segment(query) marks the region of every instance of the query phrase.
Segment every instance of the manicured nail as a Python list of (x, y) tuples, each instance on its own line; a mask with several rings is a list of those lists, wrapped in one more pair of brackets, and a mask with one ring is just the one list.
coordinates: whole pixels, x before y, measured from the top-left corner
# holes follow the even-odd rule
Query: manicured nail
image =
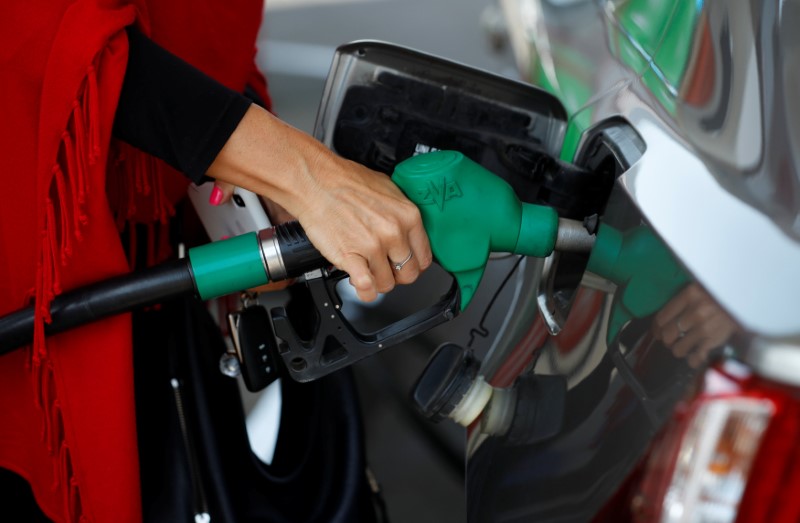
[(209, 199), (209, 203), (214, 206), (216, 206), (220, 204), (223, 198), (223, 192), (219, 187), (215, 186), (212, 191)]

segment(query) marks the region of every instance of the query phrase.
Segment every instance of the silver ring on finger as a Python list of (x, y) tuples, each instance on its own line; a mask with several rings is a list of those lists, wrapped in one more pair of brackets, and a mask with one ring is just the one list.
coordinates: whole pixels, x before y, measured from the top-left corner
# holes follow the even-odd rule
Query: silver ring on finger
[(408, 256), (402, 261), (400, 262), (396, 262), (392, 261), (395, 270), (398, 271), (402, 270), (403, 267), (411, 260), (413, 256), (413, 252), (409, 252)]
[(681, 326), (680, 318), (676, 321), (676, 325), (678, 330), (678, 337), (681, 338), (685, 337), (688, 331)]

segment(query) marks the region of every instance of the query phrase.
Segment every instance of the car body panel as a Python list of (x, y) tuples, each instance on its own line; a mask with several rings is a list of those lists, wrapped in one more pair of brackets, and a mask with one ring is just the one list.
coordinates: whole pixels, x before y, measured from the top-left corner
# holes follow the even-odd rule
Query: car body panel
[[(600, 179), (609, 175), (616, 181), (601, 203), (578, 210), (601, 215), (598, 234), (614, 230), (625, 246), (619, 258), (598, 262), (597, 247), (591, 257), (556, 255), (547, 260), (494, 255), (471, 307), (461, 317), (418, 338), (415, 343), (432, 347), (445, 340), (467, 347), (481, 362), (481, 375), (496, 389), (515, 390), (513, 414), (502, 432), (487, 431), (489, 411), (470, 426), (467, 462), (468, 515), (470, 521), (586, 521), (596, 517), (636, 474), (657, 433), (670, 423), (676, 404), (697, 392), (706, 363), (727, 358), (744, 361), (763, 377), (793, 360), (800, 337), (800, 280), (795, 273), (800, 264), (800, 155), (798, 102), (790, 95), (797, 86), (798, 38), (792, 31), (800, 11), (788, 2), (654, 2), (650, 0), (580, 1), (502, 0), (522, 78), (554, 95), (554, 114), (565, 114), (558, 140), (547, 142), (548, 154), (581, 167)], [(316, 135), (328, 143), (338, 120), (337, 101), (349, 76), (325, 93)], [(393, 291), (369, 317), (378, 318), (382, 310), (413, 311), (425, 294), (417, 289)], [(544, 193), (507, 172), (498, 174), (509, 181), (524, 201), (541, 201)], [(452, 86), (461, 74), (457, 67), (435, 82)], [(539, 307), (559, 309), (546, 324)], [(473, 129), (451, 125), (448, 132), (469, 134)], [(449, 122), (439, 113), (429, 123), (435, 126)], [(799, 380), (784, 371), (781, 378), (797, 386)], [(696, 328), (683, 333), (681, 318)], [(563, 390), (552, 386), (554, 378), (563, 382)], [(442, 279), (435, 271), (423, 278)]]
[[(797, 67), (798, 55), (782, 55), (788, 18), (798, 21), (796, 11), (783, 2), (722, 3), (621, 1), (611, 2), (508, 1), (503, 2), (524, 76), (565, 101), (570, 118), (562, 157), (580, 161), (597, 130), (609, 119), (623, 122), (641, 138), (646, 150), (620, 173), (601, 222), (627, 231), (643, 225), (655, 235), (689, 277), (689, 283), (651, 315), (631, 318), (615, 338), (601, 335), (612, 325), (610, 312), (628, 289), (584, 277), (581, 293), (605, 287), (603, 313), (592, 313), (585, 304), (573, 305), (572, 317), (586, 315), (595, 320), (595, 330), (567, 325), (559, 336), (544, 341), (517, 380), (554, 373), (568, 376), (569, 384), (563, 430), (550, 440), (523, 445), (498, 436), (475, 438), (468, 464), (470, 521), (585, 521), (594, 518), (636, 472), (655, 435), (670, 419), (676, 403), (693, 395), (703, 374), (684, 348), (664, 341), (663, 314), (693, 293), (710, 312), (705, 322), (710, 328), (703, 359), (731, 357), (748, 361), (760, 372), (752, 357), (757, 344), (795, 346), (800, 328), (800, 296), (797, 188), (800, 144), (796, 139), (797, 114), (785, 109), (795, 103), (783, 88)], [(558, 337), (580, 339), (566, 352)], [(575, 63), (591, 64), (587, 69), (576, 69)]]

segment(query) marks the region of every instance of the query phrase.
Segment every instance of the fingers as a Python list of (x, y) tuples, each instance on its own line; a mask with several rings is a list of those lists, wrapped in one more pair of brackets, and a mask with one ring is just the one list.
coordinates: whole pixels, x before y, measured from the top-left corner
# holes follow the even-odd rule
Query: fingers
[(672, 346), (712, 314), (715, 306), (708, 296), (697, 285), (689, 285), (680, 292), (661, 309), (654, 317), (654, 327), (658, 337), (667, 346)]
[(348, 273), (350, 283), (354, 288), (360, 300), (367, 302), (374, 301), (377, 297), (377, 288), (366, 260), (359, 255), (353, 254), (348, 256), (339, 264), (341, 269)]
[[(352, 242), (357, 245), (350, 254), (340, 258), (329, 259), (332, 263), (350, 275), (350, 281), (361, 301), (373, 301), (378, 295), (390, 292), (396, 285), (413, 283), (419, 276), (422, 270), (418, 257), (427, 257), (428, 261), (424, 265), (426, 269), (430, 264), (430, 254), (424, 254), (430, 250), (422, 249), (423, 254), (418, 255), (410, 248), (410, 243), (403, 234), (397, 235), (388, 234), (383, 236), (373, 231), (365, 231), (364, 235), (375, 233), (374, 237), (362, 238), (360, 242)], [(383, 243), (392, 243), (393, 247), (385, 247)]]
[(209, 203), (215, 206), (223, 204), (231, 200), (235, 186), (229, 183), (217, 180), (216, 180), (209, 199)]
[(409, 284), (416, 280), (421, 271), (418, 260), (411, 249), (409, 248), (404, 255), (390, 254), (388, 259), (391, 272), (394, 279), (397, 284)]
[(409, 217), (412, 222), (409, 232), (408, 239), (410, 249), (413, 254), (416, 265), (419, 271), (424, 271), (431, 266), (433, 258), (429, 240), (427, 233), (423, 225), (419, 211), (415, 205)]
[(368, 266), (378, 293), (388, 293), (398, 284), (410, 284), (417, 279), (421, 271), (418, 258), (410, 246), (410, 241), (403, 225), (389, 220), (384, 225), (374, 227), (372, 232), (376, 235), (372, 240), (370, 248), (366, 249)]
[(418, 208), (411, 203), (404, 210), (402, 228), (406, 232), (394, 246), (388, 252), (388, 259), (396, 284), (409, 284), (415, 281), (423, 271), (427, 269), (432, 263), (432, 255), (429, 240), (425, 231)]
[(732, 332), (732, 324), (723, 313), (710, 315), (702, 324), (697, 324), (671, 348), (672, 354), (679, 358), (686, 358), (690, 367), (696, 368), (706, 361), (709, 352), (714, 349), (723, 345), (727, 340)]
[[(391, 185), (389, 196), (382, 205), (375, 205), (363, 198), (354, 197), (350, 201), (361, 203), (356, 219), (347, 229), (350, 235), (337, 234), (338, 239), (348, 247), (349, 252), (360, 257), (356, 268), (363, 269), (365, 261), (370, 278), (355, 278), (351, 272), (352, 282), (361, 299), (365, 296), (373, 297), (373, 290), (368, 285), (374, 285), (374, 295), (390, 292), (396, 285), (413, 283), (424, 269), (431, 265), (432, 256), (426, 233), (417, 207), (406, 199), (387, 178), (378, 178)], [(332, 258), (331, 261), (349, 274), (350, 269), (337, 263)], [(342, 221), (349, 218), (343, 209), (340, 209)]]
[(672, 353), (676, 358), (685, 358), (690, 367), (696, 368), (704, 363), (710, 351), (724, 344), (735, 330), (735, 324), (702, 289), (695, 285), (690, 285), (682, 291), (661, 310), (654, 318), (654, 324), (656, 335)]
[(680, 292), (673, 298), (658, 312), (654, 318), (655, 325), (660, 329), (668, 329), (682, 314), (687, 307), (691, 306), (693, 302), (697, 299), (697, 291), (695, 286), (689, 285)]

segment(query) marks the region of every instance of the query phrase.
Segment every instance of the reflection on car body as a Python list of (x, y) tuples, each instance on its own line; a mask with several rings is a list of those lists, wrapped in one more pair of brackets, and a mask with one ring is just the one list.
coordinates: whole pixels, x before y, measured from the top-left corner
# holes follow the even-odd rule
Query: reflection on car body
[[(786, 430), (787, 412), (796, 412), (793, 388), (798, 385), (800, 281), (793, 273), (800, 261), (798, 192), (800, 148), (797, 102), (786, 87), (797, 85), (797, 35), (788, 28), (800, 20), (800, 9), (785, 2), (710, 3), (630, 0), (581, 2), (503, 1), (515, 54), (525, 78), (553, 93), (564, 103), (570, 117), (561, 158), (585, 162), (593, 136), (612, 120), (637, 134), (643, 146), (639, 157), (623, 158), (609, 147), (621, 170), (602, 217), (600, 229), (610, 225), (625, 233), (644, 227), (686, 277), (644, 314), (615, 315), (628, 292), (653, 300), (661, 288), (652, 281), (632, 291), (606, 275), (572, 274), (581, 284), (571, 303), (571, 314), (558, 337), (543, 336), (516, 380), (552, 375), (566, 376), (568, 384), (563, 427), (552, 439), (521, 446), (497, 436), (479, 438), (468, 460), (469, 521), (571, 521), (636, 519), (643, 521), (735, 521), (795, 521), (798, 514), (797, 502), (780, 495), (779, 480), (795, 466), (794, 447), (774, 447), (775, 431)], [(489, 381), (503, 365), (496, 350), (487, 371)], [(778, 489), (764, 500), (767, 490), (747, 478), (756, 477)], [(506, 358), (513, 359), (515, 339), (507, 344)], [(506, 387), (514, 378), (502, 375)]]
[[(764, 504), (765, 482), (779, 492), (780, 478), (795, 476), (796, 449), (775, 434), (800, 432), (791, 421), (800, 408), (794, 398), (800, 380), (800, 279), (794, 274), (800, 263), (800, 115), (797, 93), (800, 6), (784, 1), (715, 2), (628, 0), (501, 0), (522, 79), (544, 90), (530, 89), (402, 49), (368, 42), (340, 48), (325, 92), (315, 135), (339, 153), (386, 172), (419, 149), (457, 149), (509, 182), (522, 201), (554, 206), (562, 217), (582, 221), (595, 238), (592, 252), (556, 252), (546, 260), (493, 254), (470, 306), (461, 316), (416, 340), (431, 346), (448, 341), (449, 362), (473, 383), (461, 387), (465, 398), (481, 398), (473, 417), (448, 404), (468, 428), (467, 487), (469, 521), (686, 521), (797, 520), (800, 506), (793, 500)], [(401, 290), (385, 298), (386, 308), (415, 308), (412, 298)]]

